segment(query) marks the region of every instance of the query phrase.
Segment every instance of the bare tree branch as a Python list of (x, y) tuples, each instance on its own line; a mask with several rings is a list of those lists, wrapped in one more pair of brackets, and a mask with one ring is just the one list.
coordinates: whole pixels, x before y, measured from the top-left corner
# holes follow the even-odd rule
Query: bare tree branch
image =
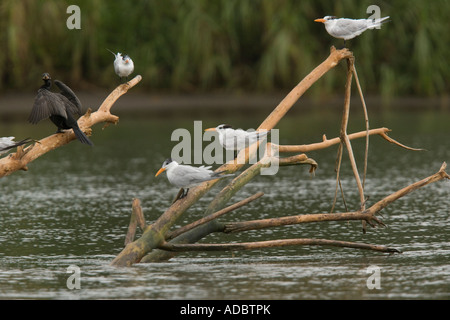
[(358, 220), (365, 221), (372, 226), (379, 225), (384, 226), (384, 223), (375, 216), (381, 210), (391, 203), (413, 191), (432, 183), (445, 179), (450, 179), (449, 175), (445, 171), (446, 163), (444, 162), (439, 171), (432, 175), (413, 184), (407, 186), (397, 191), (377, 202), (366, 210), (362, 211), (339, 213), (306, 214), (276, 218), (256, 220), (240, 222), (235, 222), (225, 223), (223, 232), (229, 233), (234, 232), (239, 232), (264, 228), (305, 223), (331, 221), (354, 220)]
[(397, 249), (388, 247), (381, 245), (373, 245), (369, 244), (352, 242), (322, 239), (284, 239), (280, 240), (272, 240), (255, 242), (239, 243), (215, 244), (173, 244), (165, 242), (160, 245), (159, 248), (164, 250), (177, 252), (188, 251), (226, 251), (249, 250), (287, 246), (312, 245), (344, 247), (377, 251), (391, 253), (401, 253), (401, 251)]
[[(31, 162), (50, 151), (62, 146), (76, 139), (73, 129), (65, 132), (54, 134), (42, 139), (35, 143), (25, 148), (20, 148), (17, 152), (0, 159), (0, 178), (9, 175), (14, 172), (20, 170), (27, 170), (27, 165)], [(103, 122), (112, 123), (117, 123), (119, 118), (109, 112), (111, 108), (118, 98), (141, 81), (142, 77), (139, 75), (128, 82), (117, 87), (104, 101), (97, 111), (93, 112), (89, 108), (86, 114), (78, 119), (78, 124), (81, 130), (88, 135), (91, 135), (93, 125)]]
[[(153, 249), (157, 248), (164, 240), (169, 228), (180, 218), (182, 214), (217, 183), (217, 181), (210, 181), (190, 189), (189, 194), (184, 198), (175, 202), (150, 226), (139, 239), (127, 245), (111, 263), (114, 266), (129, 266), (140, 261), (145, 255)], [(287, 112), (303, 94), (309, 87), (326, 73), (337, 65), (342, 60), (353, 55), (348, 49), (337, 50), (332, 46), (329, 57), (317, 67), (296, 86), (280, 103), (275, 109), (257, 129), (262, 129), (271, 130), (283, 117)], [(234, 161), (230, 161), (216, 170), (219, 171), (235, 172), (241, 168), (247, 161), (237, 163)], [(246, 154), (245, 149), (239, 154)], [(218, 210), (217, 208), (210, 213)]]

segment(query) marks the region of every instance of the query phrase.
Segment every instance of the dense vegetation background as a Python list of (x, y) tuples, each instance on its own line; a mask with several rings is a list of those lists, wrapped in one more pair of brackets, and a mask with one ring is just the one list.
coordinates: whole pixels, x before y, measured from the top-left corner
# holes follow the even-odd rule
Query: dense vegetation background
[[(391, 21), (380, 30), (369, 31), (348, 43), (355, 55), (359, 76), (363, 79), (366, 93), (380, 94), (384, 96), (444, 96), (449, 90), (450, 33), (448, 20), (450, 1), (442, 0), (424, 1), (412, 0), (381, 1), (331, 0), (298, 1), (294, 0), (137, 0), (130, 1), (92, 0), (65, 1), (58, 0), (0, 0), (0, 91), (18, 91), (39, 86), (42, 72), (49, 72), (77, 89), (91, 89), (117, 84), (118, 80), (112, 69), (113, 55), (105, 49), (128, 53), (135, 61), (135, 73), (144, 77), (139, 89), (149, 92), (265, 92), (290, 89), (328, 55), (330, 46), (342, 47), (343, 41), (330, 37), (322, 24), (312, 20), (327, 15), (357, 18), (367, 18), (366, 8), (373, 3), (380, 7), (382, 16), (390, 15)], [(342, 90), (343, 80), (340, 73), (329, 73), (320, 87), (320, 96)], [(71, 3), (81, 7), (81, 30), (70, 30), (65, 26), (69, 15), (66, 10)]]

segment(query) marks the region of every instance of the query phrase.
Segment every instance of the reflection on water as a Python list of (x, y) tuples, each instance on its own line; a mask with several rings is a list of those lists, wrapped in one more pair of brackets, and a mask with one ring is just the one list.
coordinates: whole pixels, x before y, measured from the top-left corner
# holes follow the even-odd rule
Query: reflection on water
[[(175, 143), (170, 141), (171, 131), (179, 127), (192, 128), (192, 122), (178, 119), (135, 119), (122, 117), (119, 125), (102, 130), (97, 127), (92, 138), (96, 146), (92, 149), (75, 142), (48, 154), (29, 165), (29, 170), (0, 179), (0, 298), (67, 299), (311, 299), (450, 299), (450, 240), (448, 235), (450, 195), (449, 181), (430, 185), (405, 197), (383, 210), (383, 220), (389, 227), (381, 229), (370, 229), (366, 235), (361, 234), (361, 222), (336, 222), (309, 224), (227, 235), (214, 233), (202, 241), (209, 242), (256, 241), (280, 238), (320, 238), (383, 244), (404, 250), (401, 256), (339, 248), (315, 247), (290, 247), (242, 252), (183, 253), (166, 262), (136, 265), (131, 268), (113, 268), (108, 265), (122, 248), (129, 221), (132, 198), (140, 198), (148, 222), (155, 220), (169, 204), (177, 190), (169, 185), (165, 177), (153, 177)], [(369, 168), (366, 184), (369, 205), (396, 190), (436, 172), (443, 161), (449, 161), (448, 143), (450, 135), (449, 114), (432, 116), (420, 114), (407, 114), (407, 125), (404, 116), (372, 119), (371, 127), (385, 126), (395, 130), (390, 135), (409, 146), (425, 148), (429, 151), (416, 153), (398, 148), (377, 137), (371, 138)], [(322, 213), (330, 210), (335, 188), (334, 167), (336, 148), (309, 153), (320, 165), (315, 177), (310, 177), (307, 167), (283, 167), (276, 176), (260, 176), (246, 186), (232, 201), (238, 201), (259, 191), (266, 192), (262, 198), (227, 215), (223, 220), (236, 221), (308, 213)], [(339, 123), (328, 119), (339, 115), (312, 114), (308, 119), (294, 115), (280, 122), (280, 143), (300, 144), (320, 141), (324, 132), (329, 139), (337, 134)], [(357, 208), (358, 196), (348, 163), (344, 156), (342, 182), (349, 211)], [(205, 207), (220, 187), (216, 187), (182, 217), (181, 225), (200, 218)], [(372, 265), (381, 266), (381, 290), (368, 290), (366, 268)], [(66, 285), (70, 264), (81, 267), (81, 290), (69, 290)], [(48, 129), (32, 127), (21, 134), (40, 137), (49, 133)], [(353, 141), (358, 162), (363, 158), (364, 141)], [(236, 119), (235, 126), (256, 127), (255, 123), (246, 124), (244, 119)], [(225, 120), (209, 119), (207, 126), (212, 126)], [(345, 211), (343, 201), (338, 201), (337, 211)], [(9, 125), (8, 130), (20, 131), (18, 126)], [(2, 126), (0, 135), (9, 135)], [(356, 125), (352, 130), (364, 130)]]

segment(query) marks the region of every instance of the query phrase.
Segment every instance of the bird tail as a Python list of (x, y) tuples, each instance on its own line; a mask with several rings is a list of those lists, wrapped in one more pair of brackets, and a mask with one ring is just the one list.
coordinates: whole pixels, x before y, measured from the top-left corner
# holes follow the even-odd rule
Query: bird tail
[(15, 147), (23, 145), (28, 143), (33, 142), (33, 139), (29, 138), (25, 138), (27, 139), (24, 139), (15, 143), (13, 147)]
[(116, 57), (116, 54), (109, 49), (107, 47), (106, 50), (108, 50), (110, 52)]
[(26, 138), (11, 145), (0, 149), (0, 151), (4, 151), (15, 148), (16, 147), (29, 143), (33, 141), (31, 138)]
[(371, 26), (368, 28), (372, 29), (378, 27), (380, 27), (382, 24), (390, 21), (389, 18), (391, 17), (387, 16), (379, 19), (373, 19), (372, 22)]
[(77, 138), (81, 143), (86, 144), (92, 146), (94, 145), (86, 135), (78, 128), (73, 128), (74, 130), (74, 132)]

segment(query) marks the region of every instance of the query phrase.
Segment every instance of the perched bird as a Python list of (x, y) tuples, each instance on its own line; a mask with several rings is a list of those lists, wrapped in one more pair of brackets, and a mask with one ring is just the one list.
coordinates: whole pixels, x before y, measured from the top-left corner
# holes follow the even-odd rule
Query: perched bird
[(35, 124), (44, 119), (50, 118), (50, 119), (58, 128), (57, 133), (63, 132), (61, 130), (73, 129), (74, 132), (78, 140), (82, 143), (92, 146), (93, 144), (88, 138), (80, 129), (75, 118), (81, 116), (81, 103), (73, 91), (66, 85), (60, 81), (56, 80), (54, 82), (62, 93), (55, 93), (50, 91), (52, 84), (51, 78), (48, 73), (44, 73), (42, 79), (45, 83), (39, 89), (30, 115), (28, 121), (33, 124)]
[(115, 73), (122, 79), (122, 78), (126, 78), (127, 79), (130, 74), (134, 71), (134, 65), (133, 61), (129, 56), (125, 54), (123, 55), (119, 52), (116, 54), (110, 50), (108, 49), (106, 50), (110, 51), (115, 57), (114, 66)]
[(173, 185), (177, 187), (182, 188), (181, 196), (177, 197), (177, 199), (183, 198), (188, 195), (189, 188), (196, 186), (206, 181), (218, 179), (231, 176), (234, 176), (234, 174), (221, 174), (225, 172), (215, 172), (210, 170), (211, 166), (205, 167), (206, 166), (196, 167), (185, 165), (180, 165), (175, 161), (168, 157), (163, 163), (161, 169), (156, 173), (155, 177), (156, 177), (163, 172), (166, 171), (169, 182)]
[(222, 146), (227, 150), (233, 150), (238, 151), (244, 149), (248, 147), (258, 140), (264, 139), (270, 131), (265, 130), (257, 131), (245, 131), (241, 129), (233, 129), (232, 126), (226, 124), (222, 124), (214, 128), (209, 128), (204, 131), (214, 131), (218, 132), (219, 136), (219, 141)]
[(320, 22), (324, 23), (326, 31), (332, 36), (340, 39), (344, 39), (344, 46), (346, 40), (352, 39), (361, 34), (365, 31), (369, 29), (380, 28), (382, 24), (388, 21), (389, 16), (383, 18), (377, 19), (356, 19), (338, 18), (334, 16), (324, 16), (326, 17), (314, 20), (316, 22)]
[(28, 138), (17, 142), (14, 141), (15, 137), (11, 137), (4, 137), (0, 138), (0, 155), (2, 155), (11, 149), (25, 144), (31, 142), (32, 140)]

